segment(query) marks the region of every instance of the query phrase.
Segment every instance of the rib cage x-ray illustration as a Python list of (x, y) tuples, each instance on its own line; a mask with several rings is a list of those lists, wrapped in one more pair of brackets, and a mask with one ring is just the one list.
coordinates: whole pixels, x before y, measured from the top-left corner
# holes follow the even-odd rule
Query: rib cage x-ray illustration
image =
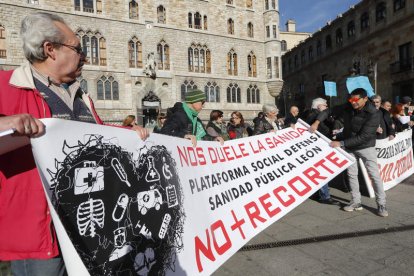
[(183, 209), (183, 193), (178, 176), (175, 161), (165, 147), (146, 145), (134, 152), (129, 152), (118, 146), (115, 139), (105, 140), (100, 135), (88, 135), (82, 141), (65, 141), (62, 150), (66, 157), (62, 160), (56, 160), (54, 169), (49, 167), (48, 171), (52, 179), (53, 203), (80, 257), (91, 275), (164, 275), (169, 271), (177, 270), (176, 253), (183, 249), (183, 231), (185, 216)]
[[(104, 224), (104, 205), (102, 200), (97, 200), (89, 199), (89, 200), (80, 204), (77, 211), (77, 221), (79, 233), (83, 236), (89, 236), (94, 237), (96, 232), (96, 227), (103, 228)], [(89, 234), (86, 234), (88, 230)]]

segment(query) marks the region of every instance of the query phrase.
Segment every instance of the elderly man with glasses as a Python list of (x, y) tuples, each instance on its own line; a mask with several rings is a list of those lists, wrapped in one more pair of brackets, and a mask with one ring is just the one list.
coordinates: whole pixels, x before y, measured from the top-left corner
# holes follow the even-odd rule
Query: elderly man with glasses
[[(2, 121), (7, 120), (8, 127), (16, 129), (15, 135), (37, 136), (45, 130), (38, 118), (59, 118), (95, 124), (103, 123), (95, 111), (92, 100), (80, 89), (80, 85), (76, 78), (80, 77), (86, 57), (81, 48), (79, 39), (60, 16), (44, 13), (35, 13), (24, 18), (21, 25), (21, 34), (24, 55), (29, 62), (12, 71), (0, 71), (0, 116), (5, 116)], [(66, 274), (64, 263), (60, 257), (60, 252), (44, 192), (43, 186), (36, 168), (30, 145), (0, 155), (0, 260), (11, 260), (12, 275), (35, 275), (41, 276)], [(141, 127), (134, 128), (142, 138), (147, 138), (148, 132)]]
[[(384, 190), (383, 183), (380, 176), (377, 161), (377, 153), (375, 149), (376, 139), (376, 132), (380, 122), (380, 114), (376, 109), (374, 105), (368, 101), (367, 92), (363, 88), (358, 88), (351, 92), (349, 100), (350, 105), (345, 108), (343, 115), (344, 127), (343, 131), (336, 136), (339, 141), (333, 141), (329, 144), (333, 147), (344, 147), (346, 151), (356, 158), (362, 160), (373, 183), (377, 205), (377, 214), (382, 217), (388, 217), (388, 212), (386, 206), (386, 196)], [(343, 210), (349, 212), (356, 210), (362, 210), (360, 188), (358, 178), (358, 162), (354, 162), (347, 170), (351, 191), (351, 195), (352, 199), (349, 205), (345, 206)]]

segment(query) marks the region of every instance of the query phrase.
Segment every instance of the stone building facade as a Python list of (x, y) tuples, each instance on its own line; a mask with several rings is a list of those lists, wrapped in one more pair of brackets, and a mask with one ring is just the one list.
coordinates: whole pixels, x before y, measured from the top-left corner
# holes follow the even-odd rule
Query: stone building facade
[(280, 93), (282, 85), (278, 0), (92, 0), (2, 0), (0, 4), (0, 66), (2, 70), (12, 69), (24, 62), (19, 35), (20, 22), (28, 14), (39, 11), (55, 13), (63, 17), (80, 38), (83, 49), (87, 54), (90, 63), (84, 66), (81, 85), (93, 98), (99, 114), (106, 121), (119, 121), (129, 114), (136, 114), (141, 122), (153, 125), (157, 112), (164, 111), (176, 102), (181, 101), (187, 89), (195, 87), (205, 91), (209, 98), (201, 115), (204, 120), (208, 119), (210, 111), (214, 109), (223, 110), (227, 118), (233, 110), (241, 111), (246, 119), (252, 119), (260, 111), (263, 103), (275, 103), (275, 97)]
[(344, 102), (348, 94), (346, 87), (346, 79), (352, 75), (363, 75), (368, 76), (373, 87), (378, 94), (395, 102), (402, 96), (414, 96), (414, 62), (413, 58), (414, 28), (414, 0), (363, 0), (335, 19), (303, 42), (283, 55), (282, 60), (284, 79), (283, 93), (279, 96), (287, 105), (298, 104), (303, 107), (309, 107), (313, 98), (325, 95), (323, 81), (333, 81), (337, 83), (338, 97), (332, 97), (331, 104), (336, 105)]
[(280, 31), (281, 48), (282, 54), (282, 56), (285, 52), (290, 50), (305, 40), (312, 35), (311, 33), (301, 32), (297, 32), (296, 29), (296, 23), (294, 20), (290, 19), (286, 22), (285, 27), (286, 27), (285, 31)]

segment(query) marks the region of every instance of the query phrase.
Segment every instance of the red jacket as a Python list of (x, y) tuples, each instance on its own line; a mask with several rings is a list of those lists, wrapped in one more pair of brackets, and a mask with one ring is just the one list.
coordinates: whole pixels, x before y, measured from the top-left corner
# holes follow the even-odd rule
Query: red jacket
[[(14, 260), (34, 258), (39, 259), (53, 258), (59, 254), (57, 241), (41, 181), (34, 160), (30, 145), (29, 145), (0, 156), (0, 260)], [(10, 115), (22, 113), (28, 113), (37, 118), (51, 118), (51, 113), (49, 107), (35, 86), (29, 65), (24, 65), (13, 71), (0, 71), (0, 115)], [(91, 99), (85, 95), (83, 99), (93, 113), (98, 124), (103, 124), (95, 110)]]

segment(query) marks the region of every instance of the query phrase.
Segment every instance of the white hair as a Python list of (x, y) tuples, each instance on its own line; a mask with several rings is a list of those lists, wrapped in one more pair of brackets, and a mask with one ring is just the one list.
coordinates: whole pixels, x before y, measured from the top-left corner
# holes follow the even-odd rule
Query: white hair
[(40, 12), (26, 16), (23, 20), (21, 24), (20, 36), (23, 42), (23, 49), (26, 59), (30, 61), (31, 63), (37, 61), (44, 61), (48, 57), (44, 54), (43, 43), (47, 41), (54, 43), (64, 43), (64, 36), (59, 28), (55, 24), (55, 22), (60, 22), (65, 24), (64, 20), (60, 16), (52, 14)]
[(317, 98), (313, 100), (312, 103), (311, 108), (313, 109), (317, 109), (319, 105), (323, 104), (327, 104), (327, 101), (325, 99), (321, 98)]
[(374, 94), (371, 98), (372, 101), (376, 99), (380, 100), (381, 102), (381, 96), (377, 94), (375, 96)]
[(271, 104), (264, 104), (262, 109), (265, 114), (272, 112), (277, 112), (278, 110), (279, 109), (275, 106), (277, 105)]

